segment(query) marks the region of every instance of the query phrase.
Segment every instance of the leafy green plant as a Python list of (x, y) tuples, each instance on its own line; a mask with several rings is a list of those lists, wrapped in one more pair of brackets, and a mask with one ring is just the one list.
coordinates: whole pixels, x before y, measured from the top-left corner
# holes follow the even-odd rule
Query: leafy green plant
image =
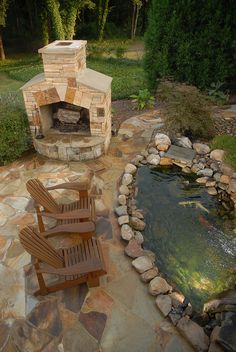
[(136, 95), (131, 95), (130, 98), (132, 98), (132, 101), (134, 105), (134, 109), (141, 110), (142, 110), (146, 108), (153, 108), (155, 103), (155, 99), (148, 90), (149, 89), (142, 89), (144, 90), (139, 90), (139, 93)]
[(195, 87), (190, 85), (177, 83), (172, 81), (160, 81), (157, 91), (157, 99), (163, 103), (163, 108), (165, 112), (165, 123), (170, 133), (174, 135), (178, 133), (194, 138), (199, 138), (208, 139), (214, 137), (214, 127), (212, 115), (212, 104), (208, 97)]
[(236, 137), (228, 135), (222, 135), (220, 136), (215, 136), (212, 141), (211, 144), (211, 148), (214, 149), (222, 149), (225, 151), (225, 155), (224, 158), (225, 162), (229, 164), (236, 170)]
[(215, 82), (211, 83), (210, 88), (208, 91), (208, 94), (212, 101), (215, 101), (221, 103), (226, 103), (228, 99), (228, 91), (224, 92), (222, 89), (224, 83), (217, 81), (219, 82), (213, 83)]
[(115, 51), (117, 59), (118, 58), (123, 58), (125, 53), (125, 47), (123, 46), (118, 46)]
[(30, 144), (30, 135), (26, 115), (23, 109), (16, 105), (10, 103), (10, 101), (6, 101), (3, 103), (0, 98), (0, 129), (1, 133), (0, 146), (0, 164), (5, 164), (14, 160), (18, 158), (25, 151), (29, 148)]

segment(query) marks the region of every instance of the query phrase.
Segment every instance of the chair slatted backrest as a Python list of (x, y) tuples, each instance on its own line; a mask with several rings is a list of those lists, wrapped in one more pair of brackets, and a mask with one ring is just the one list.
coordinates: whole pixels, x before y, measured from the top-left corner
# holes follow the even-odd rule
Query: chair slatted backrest
[(26, 227), (21, 230), (19, 235), (20, 241), (25, 250), (30, 254), (41, 261), (55, 268), (60, 268), (64, 267), (64, 260), (62, 256), (56, 251), (46, 239), (35, 230), (31, 227)]
[(34, 200), (39, 204), (44, 207), (45, 210), (52, 213), (60, 213), (61, 211), (59, 206), (54, 199), (50, 193), (38, 179), (31, 179), (26, 183), (26, 187), (28, 191)]

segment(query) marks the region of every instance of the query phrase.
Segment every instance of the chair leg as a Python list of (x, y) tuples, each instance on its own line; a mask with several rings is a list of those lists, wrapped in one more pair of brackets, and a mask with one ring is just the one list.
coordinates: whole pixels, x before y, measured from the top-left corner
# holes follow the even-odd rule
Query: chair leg
[(43, 274), (38, 272), (37, 270), (39, 270), (39, 263), (37, 262), (33, 265), (35, 265), (35, 268), (38, 281), (39, 285), (39, 289), (40, 288), (35, 294), (36, 295), (44, 295), (48, 294), (48, 290), (45, 284), (44, 277), (43, 279)]
[(40, 232), (45, 232), (45, 227), (43, 222), (42, 217), (40, 210), (38, 206), (36, 206), (36, 210), (38, 223), (39, 232), (42, 233)]
[(90, 275), (88, 279), (88, 286), (91, 287), (96, 287), (100, 285), (100, 283), (99, 276), (92, 276)]

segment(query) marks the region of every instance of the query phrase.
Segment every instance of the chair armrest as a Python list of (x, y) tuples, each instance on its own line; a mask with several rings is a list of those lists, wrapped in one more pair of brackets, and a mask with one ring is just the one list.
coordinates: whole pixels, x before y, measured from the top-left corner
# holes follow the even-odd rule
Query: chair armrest
[(67, 275), (72, 275), (85, 274), (96, 271), (101, 270), (103, 270), (101, 263), (98, 259), (95, 259), (87, 263), (81, 263), (73, 265), (69, 267), (60, 268), (56, 268), (50, 267), (40, 268), (36, 270), (39, 273), (45, 273), (64, 276)]
[(91, 216), (91, 211), (88, 209), (76, 209), (78, 210), (68, 212), (60, 213), (52, 213), (44, 212), (43, 210), (42, 215), (44, 216), (52, 218), (59, 220), (74, 219), (83, 219), (90, 218)]
[(88, 190), (90, 187), (90, 181), (82, 181), (80, 182), (68, 182), (64, 183), (49, 187), (45, 188), (48, 190), (64, 189), (80, 191)]
[(77, 233), (81, 234), (90, 233), (95, 231), (95, 223), (92, 221), (85, 221), (87, 222), (82, 222), (69, 224), (65, 224), (57, 226), (54, 227), (46, 231), (40, 233), (42, 236), (47, 237), (53, 236), (53, 235), (61, 233)]

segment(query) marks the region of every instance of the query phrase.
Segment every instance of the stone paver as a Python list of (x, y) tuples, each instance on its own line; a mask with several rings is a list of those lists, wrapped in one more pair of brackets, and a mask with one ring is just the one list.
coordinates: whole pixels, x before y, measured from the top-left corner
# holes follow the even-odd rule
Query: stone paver
[(194, 159), (196, 152), (193, 150), (189, 148), (185, 148), (172, 145), (171, 145), (168, 151), (165, 155), (165, 156), (173, 159), (179, 161), (184, 161), (187, 163), (192, 163), (193, 158)]
[[(141, 281), (139, 275), (132, 267), (132, 259), (124, 255), (124, 245), (120, 239), (120, 230), (113, 210), (117, 205), (116, 196), (118, 189), (117, 182), (128, 162), (145, 149), (154, 129), (160, 124), (159, 119), (155, 119), (155, 112), (148, 117), (142, 116), (134, 117), (124, 122), (118, 135), (112, 139), (108, 154), (99, 159), (100, 170), (97, 160), (88, 163), (56, 161), (32, 154), (0, 169), (0, 220), (3, 225), (0, 229), (0, 317), (2, 321), (0, 328), (0, 350), (4, 345), (7, 351), (29, 351), (33, 350), (63, 352), (125, 352), (166, 352), (179, 351), (188, 352), (192, 350), (171, 324), (166, 327), (166, 321), (156, 306), (155, 299), (148, 294), (148, 285)], [(98, 194), (102, 191), (102, 195), (96, 202), (98, 212), (97, 233), (109, 252), (109, 266), (107, 276), (101, 278), (100, 287), (88, 289), (87, 285), (65, 290), (43, 297), (35, 297), (31, 294), (38, 288), (37, 279), (28, 254), (24, 252), (18, 240), (19, 228), (37, 223), (25, 184), (28, 179), (37, 177), (47, 186), (76, 179), (88, 169), (94, 168), (95, 172), (93, 184)], [(52, 239), (54, 245), (65, 246), (73, 244), (77, 239), (72, 236), (61, 236)], [(52, 193), (59, 201), (76, 199), (75, 192), (60, 191)], [(128, 131), (131, 138), (123, 142), (123, 135)], [(57, 279), (47, 277), (51, 281)], [(45, 222), (50, 226), (50, 221)]]

